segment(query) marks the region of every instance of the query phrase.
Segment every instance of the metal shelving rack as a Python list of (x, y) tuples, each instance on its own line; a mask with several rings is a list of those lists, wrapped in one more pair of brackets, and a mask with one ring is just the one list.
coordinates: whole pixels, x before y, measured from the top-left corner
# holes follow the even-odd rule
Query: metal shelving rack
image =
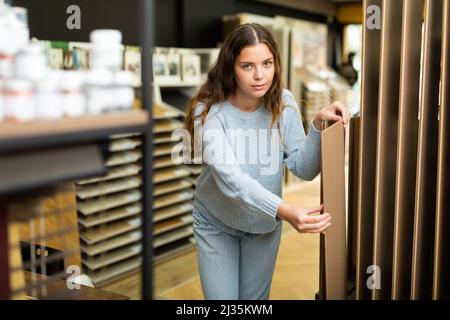
[[(136, 111), (119, 114), (63, 120), (45, 123), (27, 124), (0, 124), (0, 270), (8, 270), (7, 202), (9, 197), (22, 192), (27, 192), (63, 181), (80, 179), (105, 173), (104, 165), (101, 160), (99, 143), (108, 139), (110, 135), (133, 132), (141, 133), (143, 138), (143, 181), (142, 240), (142, 299), (152, 299), (153, 293), (152, 201), (153, 150), (152, 82), (152, 48), (154, 44), (154, 15), (155, 9), (154, 0), (137, 0), (139, 42), (142, 52), (142, 111)], [(0, 276), (0, 299), (9, 299), (9, 272), (3, 272)], [(21, 164), (28, 164), (33, 167), (21, 174), (19, 169)], [(30, 178), (25, 174), (32, 170), (40, 173)], [(80, 165), (80, 159), (85, 159), (84, 164), (92, 160), (92, 165)], [(52, 163), (47, 162), (49, 158), (54, 159)]]

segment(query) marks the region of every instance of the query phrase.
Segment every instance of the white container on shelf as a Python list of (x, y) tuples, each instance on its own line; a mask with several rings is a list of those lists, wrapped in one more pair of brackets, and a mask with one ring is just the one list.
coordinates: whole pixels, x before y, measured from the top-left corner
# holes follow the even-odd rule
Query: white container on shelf
[(83, 92), (84, 80), (85, 76), (84, 72), (78, 71), (65, 71), (63, 77), (61, 86), (62, 94), (62, 103), (64, 114), (68, 117), (79, 117), (83, 116), (87, 113), (86, 98)]
[(51, 71), (43, 80), (36, 84), (36, 108), (37, 118), (41, 120), (55, 120), (63, 118), (64, 114), (62, 103), (62, 95), (60, 90), (60, 86), (62, 78), (62, 72), (58, 71)]
[(17, 55), (16, 60), (16, 77), (33, 81), (38, 81), (42, 80), (45, 76), (47, 71), (47, 67), (45, 51), (43, 46), (39, 43), (31, 43), (28, 47)]
[(26, 8), (18, 7), (12, 7), (12, 11), (14, 15), (14, 18), (10, 25), (11, 27), (10, 31), (12, 31), (10, 35), (13, 40), (15, 44), (14, 51), (19, 52), (25, 49), (29, 44), (30, 34), (28, 26), (28, 13)]
[(33, 87), (31, 82), (27, 80), (19, 79), (11, 79), (5, 83), (5, 113), (6, 119), (21, 122), (27, 122), (32, 121), (36, 119), (36, 110), (34, 102)]
[(91, 42), (90, 61), (90, 65), (91, 69), (107, 69), (111, 71), (117, 71), (121, 69), (123, 65), (123, 47), (121, 43), (122, 39), (122, 35), (120, 31), (108, 29), (99, 29), (91, 32), (90, 37)]
[(5, 116), (5, 109), (4, 92), (4, 86), (3, 81), (0, 80), (0, 122), (3, 121), (3, 120)]
[(12, 12), (10, 7), (4, 4), (0, 4), (0, 79), (5, 79), (13, 77), (13, 60), (14, 50), (13, 39), (11, 37), (9, 22), (11, 19)]
[(115, 73), (114, 89), (113, 87), (111, 94), (112, 93), (114, 97), (114, 110), (130, 110), (133, 108), (135, 95), (133, 86), (134, 78), (132, 72), (128, 71), (119, 71)]
[(87, 98), (87, 110), (88, 114), (94, 115), (98, 115), (110, 111), (111, 107), (110, 109), (112, 99), (110, 90), (114, 80), (113, 73), (107, 70), (95, 69), (88, 72), (85, 86), (85, 90)]

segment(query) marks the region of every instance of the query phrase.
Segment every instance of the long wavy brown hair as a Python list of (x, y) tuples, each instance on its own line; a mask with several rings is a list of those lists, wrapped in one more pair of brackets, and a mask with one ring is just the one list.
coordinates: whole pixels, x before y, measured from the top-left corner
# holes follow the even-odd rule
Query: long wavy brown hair
[[(260, 25), (252, 23), (248, 23), (239, 26), (226, 38), (222, 46), (217, 60), (208, 73), (207, 80), (200, 88), (196, 95), (192, 97), (188, 105), (185, 123), (185, 129), (187, 129), (192, 137), (194, 137), (194, 121), (199, 117), (203, 124), (209, 111), (213, 104), (222, 102), (235, 92), (237, 86), (234, 74), (234, 70), (235, 62), (244, 47), (261, 43), (265, 43), (273, 55), (275, 72), (272, 84), (264, 97), (264, 105), (270, 111), (272, 116), (271, 127), (275, 125), (279, 128), (279, 119), (282, 112), (282, 93), (281, 68), (281, 60), (278, 46), (270, 32)], [(206, 105), (201, 114), (195, 116), (194, 111), (199, 102)], [(192, 148), (194, 143), (194, 139), (192, 139)]]

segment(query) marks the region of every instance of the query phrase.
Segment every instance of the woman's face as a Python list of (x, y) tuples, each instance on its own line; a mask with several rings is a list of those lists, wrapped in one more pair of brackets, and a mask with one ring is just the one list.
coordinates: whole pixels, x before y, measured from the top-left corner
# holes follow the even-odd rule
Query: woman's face
[(236, 59), (234, 68), (237, 86), (237, 90), (242, 94), (250, 98), (262, 98), (271, 87), (273, 80), (275, 71), (274, 58), (272, 53), (265, 43), (260, 43), (258, 44), (244, 47), (239, 55)]

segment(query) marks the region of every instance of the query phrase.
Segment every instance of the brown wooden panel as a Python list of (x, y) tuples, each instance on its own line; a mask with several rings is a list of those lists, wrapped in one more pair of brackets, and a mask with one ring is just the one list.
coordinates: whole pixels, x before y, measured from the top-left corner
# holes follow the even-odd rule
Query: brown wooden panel
[(355, 280), (356, 260), (356, 241), (357, 219), (358, 193), (359, 193), (358, 186), (358, 182), (359, 178), (358, 174), (359, 154), (360, 117), (355, 117), (350, 119), (349, 134), (349, 168), (348, 175), (349, 173), (348, 182), (348, 225), (347, 234), (348, 276), (349, 279), (353, 284)]
[(338, 122), (322, 132), (321, 137), (322, 161), (322, 176), (324, 212), (329, 212), (333, 219), (332, 224), (327, 231), (324, 237), (325, 248), (325, 285), (326, 299), (338, 300), (346, 300), (347, 290), (347, 273), (346, 242), (346, 221), (345, 198), (345, 161), (344, 130), (342, 122)]
[(8, 219), (7, 208), (6, 203), (4, 199), (0, 198), (0, 270), (3, 270), (0, 275), (0, 300), (6, 300), (10, 298), (10, 285), (9, 262), (9, 250), (8, 227)]
[(450, 265), (450, 185), (450, 106), (449, 102), (450, 52), (450, 6), (449, 1), (445, 1), (443, 13), (442, 58), (442, 75), (441, 82), (442, 90), (440, 114), (439, 135), (438, 164), (437, 191), (437, 207), (436, 226), (435, 249), (434, 265), (433, 288), (433, 299), (450, 299), (450, 279), (449, 275)]
[(398, 133), (397, 164), (394, 233), (392, 293), (392, 299), (409, 299), (411, 286), (411, 268), (414, 216), (417, 154), (418, 116), (420, 77), (420, 71), (422, 20), (423, 0), (411, 0), (403, 2), (403, 18), (400, 81), (400, 99)]
[(416, 184), (416, 199), (414, 225), (412, 280), (411, 298), (416, 299), (431, 298), (434, 230), (435, 216), (436, 192), (437, 155), (438, 133), (438, 102), (441, 43), (442, 7), (442, 0), (428, 0), (426, 4), (422, 74), (421, 95), (419, 121), (419, 131), (418, 156)]
[(396, 159), (399, 99), (400, 63), (402, 16), (403, 1), (383, 1), (382, 6), (383, 16), (381, 30), (381, 58), (380, 75), (378, 120), (375, 201), (374, 241), (373, 264), (380, 270), (381, 274), (375, 273), (375, 278), (382, 286), (373, 288), (372, 299), (387, 299), (391, 297), (391, 287), (393, 240), (393, 229), (395, 202)]
[[(355, 299), (366, 299), (370, 298), (370, 292), (366, 286), (367, 276), (366, 270), (368, 266), (372, 265), (373, 235), (374, 209), (375, 179), (376, 139), (377, 132), (378, 104), (378, 94), (379, 80), (381, 33), (379, 29), (369, 29), (364, 26), (363, 31), (362, 74), (361, 79), (361, 113), (360, 125), (359, 158), (360, 159), (358, 168), (359, 174), (358, 187), (359, 191), (358, 198), (357, 221), (356, 258), (356, 278)], [(364, 12), (364, 22), (368, 20), (367, 8), (372, 5), (381, 6), (381, 0), (364, 0), (363, 4)]]

